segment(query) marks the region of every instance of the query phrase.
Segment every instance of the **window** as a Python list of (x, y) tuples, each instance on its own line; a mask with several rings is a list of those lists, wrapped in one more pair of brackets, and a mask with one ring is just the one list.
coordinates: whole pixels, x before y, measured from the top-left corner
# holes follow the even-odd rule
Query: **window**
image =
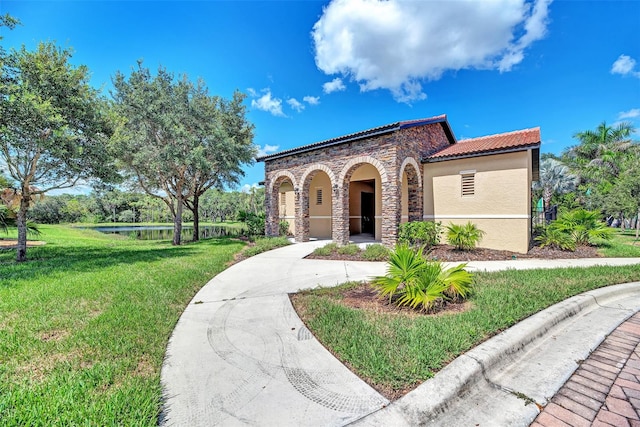
[(474, 196), (475, 192), (475, 171), (460, 171), (461, 179), (461, 195), (464, 197)]
[(280, 192), (280, 215), (282, 216), (286, 216), (286, 192)]
[(323, 192), (322, 188), (316, 188), (316, 205), (322, 205), (323, 201)]

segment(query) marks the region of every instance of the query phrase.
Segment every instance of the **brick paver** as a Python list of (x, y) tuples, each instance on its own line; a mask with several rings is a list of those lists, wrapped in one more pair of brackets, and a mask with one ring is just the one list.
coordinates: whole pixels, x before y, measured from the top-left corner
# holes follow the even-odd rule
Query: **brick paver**
[(623, 323), (603, 341), (599, 347), (581, 365), (572, 376), (551, 400), (534, 421), (530, 427), (558, 427), (569, 426), (573, 427), (584, 426), (621, 427), (625, 426), (640, 427), (640, 311)]

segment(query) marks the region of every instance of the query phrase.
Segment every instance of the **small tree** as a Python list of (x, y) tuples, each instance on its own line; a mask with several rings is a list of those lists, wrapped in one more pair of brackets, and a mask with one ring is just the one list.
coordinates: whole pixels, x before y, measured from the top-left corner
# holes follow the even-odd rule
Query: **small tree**
[(16, 220), (18, 231), (17, 261), (26, 261), (27, 213), (31, 206), (33, 196), (55, 189), (73, 187), (79, 180), (93, 177), (114, 178), (114, 170), (107, 146), (110, 128), (106, 119), (108, 105), (88, 83), (89, 77), (88, 70), (85, 66), (75, 67), (69, 63), (70, 51), (57, 48), (53, 43), (40, 43), (35, 53), (24, 49), (13, 51), (4, 59), (2, 66), (2, 83), (0, 87), (0, 158), (6, 165), (9, 176), (15, 181), (20, 202)]

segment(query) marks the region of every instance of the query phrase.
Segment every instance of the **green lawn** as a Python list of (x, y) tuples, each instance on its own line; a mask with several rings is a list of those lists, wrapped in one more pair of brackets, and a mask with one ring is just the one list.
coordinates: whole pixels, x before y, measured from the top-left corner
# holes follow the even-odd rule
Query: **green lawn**
[(167, 342), (178, 318), (193, 295), (211, 278), (221, 271), (245, 244), (229, 239), (213, 239), (173, 248), (169, 242), (139, 241), (105, 235), (94, 231), (43, 225), (40, 239), (47, 242), (46, 246), (28, 249), (29, 262), (18, 264), (14, 262), (15, 250), (0, 251), (0, 425), (156, 425), (161, 402), (160, 371)]
[(640, 241), (636, 240), (635, 235), (635, 230), (627, 230), (623, 231), (617, 230), (610, 241), (603, 241), (599, 242), (600, 246), (599, 251), (600, 254), (606, 257), (640, 257)]
[(303, 292), (293, 296), (294, 305), (304, 321), (320, 341), (361, 377), (389, 397), (394, 397), (428, 379), (453, 359), (489, 337), (511, 326), (520, 320), (566, 298), (588, 290), (608, 285), (640, 280), (640, 266), (606, 267), (497, 272), (476, 274), (476, 292), (470, 299), (471, 308), (465, 312), (432, 316), (417, 316), (413, 314), (386, 314), (373, 310), (350, 308), (340, 303), (344, 290), (357, 285), (347, 284), (337, 288), (321, 289)]

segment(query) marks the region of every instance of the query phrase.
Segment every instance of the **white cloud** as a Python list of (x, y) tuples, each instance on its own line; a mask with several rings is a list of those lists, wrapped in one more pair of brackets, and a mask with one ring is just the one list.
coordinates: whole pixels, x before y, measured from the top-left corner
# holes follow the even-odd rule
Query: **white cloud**
[(341, 78), (337, 77), (332, 80), (332, 81), (324, 83), (323, 86), (323, 91), (328, 94), (338, 91), (344, 91), (346, 88)]
[(294, 98), (291, 98), (287, 100), (287, 102), (291, 107), (292, 108), (298, 112), (301, 112), (305, 107), (304, 105)]
[(240, 191), (244, 193), (248, 193), (254, 188), (259, 188), (259, 187), (258, 183), (257, 183), (250, 184), (245, 184), (241, 187)]
[(618, 115), (618, 120), (628, 119), (632, 119), (640, 117), (640, 108), (635, 108), (625, 112), (620, 112)]
[(309, 104), (310, 105), (318, 105), (319, 103), (320, 97), (306, 96), (304, 98), (303, 96), (303, 101)]
[(251, 107), (268, 112), (275, 116), (286, 117), (282, 110), (282, 99), (272, 97), (270, 89), (263, 89), (262, 91), (264, 94), (260, 97), (251, 101)]
[[(437, 81), (446, 70), (474, 69), (495, 69), (505, 73), (522, 61), (527, 48), (546, 34), (550, 0), (529, 0), (463, 1), (423, 1), (333, 0), (324, 10), (322, 16), (314, 26), (312, 34), (316, 53), (315, 61), (318, 68), (327, 74), (338, 74), (358, 82), (362, 91), (389, 89), (397, 101), (409, 102), (426, 98), (421, 83), (424, 79)], [(331, 86), (324, 84), (325, 92), (330, 93)], [(339, 78), (333, 82), (343, 83)]]
[(257, 157), (261, 157), (277, 151), (279, 149), (279, 145), (273, 145), (265, 144), (264, 148), (263, 146), (258, 146), (257, 145), (258, 151)]
[(640, 71), (635, 71), (636, 61), (629, 56), (622, 54), (618, 58), (613, 64), (610, 72), (613, 74), (630, 75), (640, 78)]

